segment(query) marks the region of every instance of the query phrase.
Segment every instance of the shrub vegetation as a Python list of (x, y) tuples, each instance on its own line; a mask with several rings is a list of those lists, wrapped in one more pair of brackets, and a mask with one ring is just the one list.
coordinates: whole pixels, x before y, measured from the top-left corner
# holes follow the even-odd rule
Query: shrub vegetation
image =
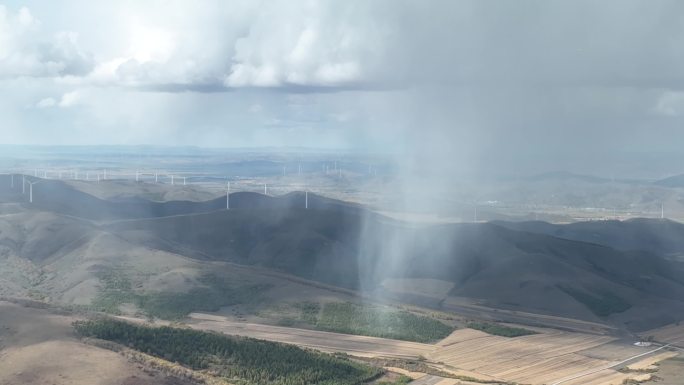
[(170, 320), (176, 320), (184, 317), (194, 311), (218, 311), (221, 307), (254, 302), (260, 299), (259, 293), (267, 289), (267, 285), (249, 285), (235, 286), (213, 275), (204, 276), (201, 281), (206, 286), (194, 288), (187, 292), (179, 293), (154, 292), (138, 293), (133, 290), (130, 281), (122, 270), (112, 269), (98, 274), (101, 284), (100, 291), (91, 304), (92, 309), (113, 314), (120, 314), (119, 306), (126, 303), (134, 304), (148, 316)]
[[(380, 337), (419, 342), (432, 342), (446, 337), (452, 332), (454, 328), (432, 318), (421, 316), (405, 311), (377, 305), (361, 305), (348, 302), (333, 302), (324, 304), (314, 325), (318, 329), (328, 331), (350, 334)], [(306, 319), (312, 319), (311, 315), (307, 315)], [(310, 309), (306, 311), (313, 313)]]
[(479, 330), (489, 334), (506, 337), (516, 337), (537, 334), (536, 332), (523, 328), (511, 327), (490, 323), (476, 322), (472, 322), (467, 325), (469, 328)]

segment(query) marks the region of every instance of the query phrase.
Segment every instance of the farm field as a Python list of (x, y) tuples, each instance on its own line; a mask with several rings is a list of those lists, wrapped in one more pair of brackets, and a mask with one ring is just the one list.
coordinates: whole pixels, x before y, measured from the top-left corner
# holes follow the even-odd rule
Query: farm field
[[(487, 381), (513, 382), (536, 385), (551, 384), (590, 385), (619, 385), (626, 379), (644, 375), (636, 372), (621, 372), (611, 367), (627, 359), (652, 351), (656, 347), (637, 347), (609, 336), (576, 333), (539, 328), (534, 328), (539, 334), (510, 338), (490, 335), (474, 329), (460, 329), (435, 344), (427, 344), (394, 340), (250, 323), (233, 322), (224, 317), (201, 313), (192, 313), (189, 325), (193, 328), (293, 344), (328, 352), (341, 352), (360, 357), (381, 357), (405, 359), (424, 357), (429, 365), (457, 376), (468, 376)], [(655, 361), (671, 357), (661, 352), (632, 361), (629, 366), (651, 365)], [(456, 384), (455, 379), (427, 376), (419, 379), (416, 383), (437, 384)]]
[[(473, 329), (460, 329), (435, 344), (419, 343), (380, 338), (232, 321), (225, 317), (211, 314), (193, 313), (188, 323), (191, 328), (286, 343), (327, 352), (341, 352), (360, 357), (411, 360), (421, 359), (427, 366), (446, 372), (442, 376), (427, 373), (416, 379), (416, 384), (470, 384), (457, 378), (471, 377), (483, 381), (514, 382), (533, 385), (621, 385), (625, 379), (648, 379), (649, 374), (642, 373), (639, 369), (660, 367), (651, 365), (662, 362), (679, 363), (676, 353), (665, 349), (629, 361), (623, 365), (613, 366), (635, 356), (652, 351), (657, 347), (637, 347), (611, 337), (534, 328), (540, 334), (511, 338), (495, 336)], [(47, 377), (61, 376), (55, 384), (67, 384), (77, 376), (96, 385), (95, 373), (130, 373), (138, 379), (146, 379), (151, 383), (166, 383), (163, 377), (154, 378), (132, 367), (124, 358), (109, 351), (84, 344), (78, 340), (71, 330), (70, 323), (76, 318), (66, 315), (56, 315), (47, 310), (34, 309), (0, 302), (0, 343), (5, 346), (0, 349), (0, 384), (39, 384)], [(47, 357), (39, 371), (27, 370), (39, 357)], [(666, 374), (670, 379), (680, 366), (668, 364)], [(127, 317), (117, 317), (144, 324), (142, 319)], [(65, 349), (69, 354), (54, 354)]]
[[(426, 357), (433, 362), (442, 362), (446, 365), (502, 380), (528, 384), (549, 384), (600, 385), (621, 384), (626, 379), (635, 377), (638, 373), (623, 373), (608, 368), (627, 359), (650, 351), (655, 348), (641, 348), (617, 342), (614, 337), (538, 329), (539, 334), (512, 338), (493, 336), (476, 330), (467, 329), (456, 331), (438, 344), (438, 348)], [(654, 361), (647, 354), (643, 360)], [(668, 358), (662, 355), (661, 359)]]

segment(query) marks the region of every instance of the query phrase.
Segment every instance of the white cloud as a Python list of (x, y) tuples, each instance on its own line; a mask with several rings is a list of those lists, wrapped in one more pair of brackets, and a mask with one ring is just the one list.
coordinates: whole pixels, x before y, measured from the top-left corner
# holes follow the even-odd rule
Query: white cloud
[(162, 28), (140, 25), (132, 28), (130, 40), (131, 40), (130, 54), (137, 62), (142, 63), (153, 61), (163, 62), (169, 59), (174, 50), (174, 43), (175, 37), (170, 31)]
[(65, 93), (61, 98), (59, 104), (59, 106), (64, 108), (73, 106), (79, 103), (81, 99), (81, 93), (78, 91), (73, 91), (71, 92)]
[(70, 92), (64, 93), (58, 100), (52, 97), (43, 98), (38, 102), (34, 105), (38, 108), (49, 108), (53, 107), (68, 108), (76, 105), (80, 103), (82, 99), (82, 92), (76, 90)]
[(37, 109), (38, 108), (47, 108), (55, 106), (57, 102), (54, 98), (50, 97), (42, 99), (36, 104)]
[[(227, 87), (259, 87), (300, 86), (330, 87), (361, 83), (369, 80), (367, 76), (373, 64), (373, 59), (383, 53), (375, 49), (385, 36), (377, 26), (380, 22), (367, 23), (374, 15), (353, 11), (360, 7), (346, 6), (342, 3), (337, 4), (312, 2), (301, 3), (281, 2), (279, 6), (271, 7), (258, 14), (251, 24), (248, 34), (235, 42), (235, 53), (230, 71), (224, 80)], [(344, 19), (338, 16), (345, 14)], [(286, 23), (278, 22), (287, 19)]]
[(18, 12), (17, 18), (18, 20), (21, 25), (29, 26), (37, 22), (33, 17), (27, 7), (22, 7)]
[(69, 75), (84, 75), (92, 70), (93, 62), (92, 56), (79, 48), (78, 43), (78, 34), (74, 32), (59, 32), (51, 36), (41, 31), (41, 23), (35, 19), (27, 8), (21, 8), (16, 13), (0, 4), (0, 78), (28, 76), (33, 77), (51, 77)]
[[(253, 1), (233, 1), (229, 11), (223, 12), (223, 3), (210, 0), (197, 6), (181, 2), (164, 3), (166, 7), (162, 18), (156, 2), (124, 7), (112, 7), (108, 15), (112, 18), (97, 24), (99, 39), (85, 36), (93, 55), (80, 48), (78, 34), (74, 32), (50, 32), (24, 7), (15, 13), (3, 7), (0, 13), (0, 31), (6, 30), (12, 33), (0, 33), (0, 77), (32, 76), (54, 77), (61, 83), (73, 86), (118, 86), (149, 89), (215, 91), (223, 88), (256, 87), (274, 88), (279, 87), (355, 87), (375, 80), (373, 74), (382, 73), (377, 69), (384, 55), (383, 43), (392, 32), (382, 6), (356, 3), (274, 1), (267, 6)], [(66, 23), (71, 27), (78, 29), (78, 23)], [(89, 34), (88, 29), (80, 29), (81, 34)]]

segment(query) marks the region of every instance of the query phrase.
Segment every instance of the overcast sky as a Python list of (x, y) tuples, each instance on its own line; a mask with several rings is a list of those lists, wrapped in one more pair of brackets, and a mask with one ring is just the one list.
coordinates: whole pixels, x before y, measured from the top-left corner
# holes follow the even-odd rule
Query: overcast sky
[(30, 1), (0, 2), (0, 142), (26, 144), (155, 144), (227, 147), (246, 146), (302, 146), (404, 153), (418, 161), (444, 162), (455, 168), (491, 167), (497, 163), (524, 170), (585, 168), (594, 161), (620, 162), (622, 154), (635, 152), (680, 152), (684, 141), (684, 2), (651, 0), (637, 1), (404, 1), (400, 0), (318, 1)]

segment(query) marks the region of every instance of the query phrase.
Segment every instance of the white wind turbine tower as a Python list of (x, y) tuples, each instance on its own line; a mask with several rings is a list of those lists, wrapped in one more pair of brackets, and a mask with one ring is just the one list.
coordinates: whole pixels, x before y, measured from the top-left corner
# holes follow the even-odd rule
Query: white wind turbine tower
[(173, 174), (169, 176), (171, 176), (171, 184), (174, 185), (174, 175)]
[(230, 198), (229, 200), (230, 194), (230, 182), (227, 182), (226, 191), (226, 209), (229, 210), (230, 208)]
[(660, 218), (663, 219), (664, 219), (664, 205), (665, 204), (661, 203), (661, 214)]
[(268, 195), (267, 184), (264, 184), (264, 195)]
[(308, 209), (308, 190), (305, 190), (305, 209)]
[(103, 180), (106, 180), (107, 178), (107, 169), (104, 169), (103, 172)]
[(29, 184), (29, 203), (33, 203), (33, 185), (39, 183), (39, 181), (33, 181), (35, 182), (27, 181), (25, 182)]
[(22, 194), (25, 194), (25, 183), (26, 183), (25, 179), (25, 175), (22, 175)]
[(13, 190), (14, 186), (14, 174), (9, 175), (11, 176), (11, 187)]
[(155, 172), (155, 183), (158, 183), (158, 174), (159, 173)]
[(186, 178), (184, 175), (183, 180), (183, 186), (187, 185), (186, 184)]

